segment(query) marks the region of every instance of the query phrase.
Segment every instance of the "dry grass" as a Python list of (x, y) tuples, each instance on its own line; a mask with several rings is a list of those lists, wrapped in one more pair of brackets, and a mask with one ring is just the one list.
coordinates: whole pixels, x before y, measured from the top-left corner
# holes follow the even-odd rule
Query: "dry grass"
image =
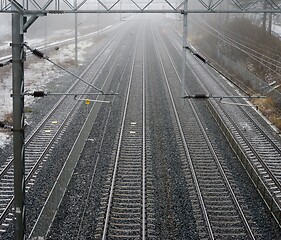
[[(7, 113), (4, 115), (4, 119), (3, 120), (1, 119), (4, 123), (11, 126), (13, 123), (13, 118), (12, 113)], [(7, 132), (7, 129), (4, 129), (0, 128), (0, 132)]]
[[(263, 62), (267, 60), (266, 56), (277, 61), (281, 61), (281, 56), (277, 53), (281, 53), (281, 43), (280, 39), (273, 35), (264, 32), (260, 26), (249, 19), (238, 17), (234, 19), (229, 19), (225, 22), (225, 26), (222, 22), (222, 29), (237, 41), (241, 41), (238, 39), (254, 39), (259, 43), (254, 44), (249, 41), (246, 43), (241, 40), (242, 44), (240, 47), (247, 51), (247, 47), (253, 48), (258, 53), (258, 55), (262, 60), (258, 62), (249, 57), (244, 51), (240, 51), (236, 48), (234, 48), (226, 43), (219, 45), (220, 49), (220, 53), (225, 55), (239, 62), (239, 64), (244, 64), (244, 67), (266, 82), (270, 82), (277, 81), (276, 85), (281, 83), (279, 76), (280, 74), (280, 70), (272, 64), (272, 71), (264, 67)], [(210, 59), (212, 59), (213, 64), (218, 66), (224, 70), (226, 70), (225, 74), (247, 92), (253, 92), (253, 94), (257, 94), (252, 88), (250, 82), (242, 76), (228, 68), (228, 66), (224, 66), (224, 62), (218, 57), (218, 43), (217, 34), (211, 34), (207, 31), (202, 31), (195, 23), (190, 36), (198, 48)], [(265, 116), (281, 131), (281, 122), (280, 99), (275, 99), (267, 98), (265, 99), (256, 99), (252, 101)], [(209, 23), (216, 29), (218, 25), (218, 19), (209, 19)], [(238, 33), (241, 37), (237, 38), (236, 33)], [(243, 44), (245, 47), (241, 47)]]
[(12, 125), (13, 123), (13, 114), (11, 113), (6, 113), (4, 116), (3, 122), (4, 122), (9, 125)]
[[(3, 120), (2, 121), (9, 125), (12, 125), (13, 123), (13, 114), (11, 111), (10, 113), (6, 113), (4, 116)], [(24, 113), (29, 113), (33, 112), (33, 109), (30, 107), (25, 107), (24, 109)]]
[(271, 123), (273, 123), (281, 132), (281, 113), (275, 110), (276, 109), (275, 106), (274, 100), (270, 98), (265, 98), (267, 99), (255, 99), (251, 102), (258, 107), (258, 108), (263, 114), (266, 118), (268, 118)]
[(76, 65), (75, 59), (65, 59), (64, 61), (60, 61), (58, 64), (64, 67), (64, 68), (71, 67)]

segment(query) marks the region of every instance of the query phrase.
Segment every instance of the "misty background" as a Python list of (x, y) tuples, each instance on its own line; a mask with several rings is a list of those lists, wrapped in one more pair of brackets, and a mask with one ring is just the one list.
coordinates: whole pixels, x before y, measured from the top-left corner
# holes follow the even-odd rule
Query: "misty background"
[[(253, 94), (269, 95), (270, 99), (261, 105), (267, 105), (265, 112), (272, 112), (277, 122), (280, 122), (281, 97), (278, 95), (281, 90), (279, 86), (281, 83), (281, 19), (280, 14), (266, 13), (249, 13), (245, 14), (241, 13), (237, 14), (232, 13), (214, 14), (213, 13), (201, 14), (188, 14), (188, 42), (192, 46), (199, 52), (220, 71), (228, 77), (248, 93)], [(31, 47), (46, 46), (50, 43), (69, 38), (73, 38), (75, 33), (75, 14), (72, 13), (68, 14), (49, 14), (46, 16), (38, 18), (25, 35), (25, 41), (32, 43)], [(131, 14), (118, 13), (100, 14), (94, 13), (82, 14), (77, 14), (78, 20), (78, 36), (97, 31), (120, 22), (129, 20), (126, 18), (133, 15)], [(281, 4), (281, 0), (268, 1), (264, 0), (250, 1), (246, 0), (232, 1), (222, 1), (218, 6), (216, 1), (199, 0), (193, 1), (189, 0), (187, 5), (190, 10), (211, 8), (229, 10), (250, 7), (257, 10), (266, 9), (272, 9)], [(11, 41), (11, 14), (5, 13), (0, 13), (0, 57), (11, 54), (11, 48), (9, 45)], [(182, 34), (182, 14), (165, 14), (173, 29), (180, 35)], [(128, 0), (122, 0), (115, 5), (113, 9), (118, 10), (137, 9), (137, 6)], [(163, 0), (155, 0), (146, 9), (153, 9), (163, 10), (172, 8)], [(97, 1), (87, 1), (80, 10), (95, 9), (105, 10)], [(135, 2), (141, 7), (145, 6), (150, 2), (146, 0), (136, 0)], [(116, 1), (103, 0), (102, 3), (109, 7), (113, 5)], [(168, 2), (175, 7), (179, 6), (183, 2), (176, 0)], [(60, 9), (69, 9), (69, 7), (62, 1), (60, 1)], [(36, 2), (42, 7), (47, 1), (45, 0), (37, 0)], [(30, 3), (28, 9), (35, 9), (35, 6)], [(0, 68), (1, 77), (0, 81), (3, 81), (3, 75)], [(20, 3), (24, 4), (28, 1), (19, 1)], [(274, 89), (268, 88), (271, 83)], [(74, 1), (69, 2), (74, 5)], [(78, 1), (78, 5), (83, 1)], [(50, 6), (52, 10), (55, 6)], [(272, 100), (271, 96), (275, 96)]]

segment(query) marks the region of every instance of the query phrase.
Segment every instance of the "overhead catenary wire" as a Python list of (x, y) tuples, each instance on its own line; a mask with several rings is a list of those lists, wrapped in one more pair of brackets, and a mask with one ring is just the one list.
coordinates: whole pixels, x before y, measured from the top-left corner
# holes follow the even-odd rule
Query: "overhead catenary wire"
[[(277, 68), (281, 68), (281, 65), (276, 65), (276, 64), (280, 64), (281, 64), (281, 61), (279, 61), (259, 52), (236, 41), (230, 38), (229, 36), (223, 35), (223, 37), (224, 37), (228, 40), (233, 42), (240, 46), (249, 50), (255, 53), (256, 54), (260, 55), (262, 57), (256, 56), (256, 58), (262, 59), (263, 56), (266, 59), (270, 60), (271, 62), (270, 64), (276, 67)], [(273, 62), (277, 63), (275, 64), (273, 63), (271, 63)]]
[[(274, 56), (281, 58), (281, 55), (276, 52), (276, 49), (272, 48), (271, 47), (255, 41), (254, 40), (241, 35), (228, 29), (223, 27), (223, 31), (226, 35), (235, 39), (238, 41), (242, 42), (247, 45), (254, 45), (256, 49), (263, 50), (264, 50)], [(228, 32), (228, 34), (227, 34), (224, 32)]]
[[(221, 39), (226, 38), (224, 39), (231, 41), (229, 42), (233, 42), (257, 54), (270, 60), (271, 61), (275, 62), (279, 64), (281, 64), (281, 61), (279, 61), (270, 57), (255, 50), (247, 46), (246, 45), (239, 42), (224, 34), (223, 34), (214, 28), (209, 25), (210, 24), (205, 23), (207, 26), (213, 30), (218, 34), (222, 36), (223, 37), (219, 39)], [(281, 66), (276, 65), (272, 63), (270, 64), (273, 65), (278, 68), (281, 68)], [(258, 58), (261, 58), (257, 56), (255, 56)]]
[[(278, 72), (273, 69), (266, 64), (267, 63), (261, 62), (265, 60), (263, 59), (262, 58), (257, 56), (252, 53), (248, 52), (240, 47), (236, 45), (232, 41), (232, 40), (224, 36), (224, 35), (213, 29), (211, 28), (213, 27), (209, 26), (205, 23), (205, 25), (206, 25), (212, 29), (212, 30), (216, 32), (216, 34), (200, 25), (198, 22), (193, 21), (193, 23), (194, 23), (205, 31), (209, 33), (215, 37), (236, 48), (244, 53), (258, 62), (262, 65), (278, 75), (280, 75), (281, 77), (281, 73)], [(278, 68), (281, 68), (281, 67), (277, 65), (272, 63), (268, 63), (268, 64), (273, 65)], [(281, 62), (277, 62), (281, 64)]]
[[(216, 34), (215, 34), (210, 31), (209, 31), (205, 28), (199, 25), (197, 21), (195, 23), (193, 20), (193, 22), (206, 31), (207, 31), (214, 36), (227, 43), (233, 42), (241, 46), (262, 56), (270, 60), (279, 64), (281, 64), (281, 61), (279, 61), (270, 57), (255, 50), (251, 48), (246, 46), (246, 45), (239, 42), (233, 39), (227, 35), (220, 32), (208, 24), (208, 23), (201, 21), (200, 22), (204, 24), (209, 28), (213, 30)], [(280, 66), (274, 65), (275, 66), (279, 68), (281, 68)], [(243, 49), (236, 47), (240, 50), (242, 50)], [(218, 34), (219, 36), (215, 35)], [(272, 63), (271, 64), (272, 66)]]
[[(194, 23), (205, 31), (209, 33), (215, 37), (234, 47), (248, 55), (250, 57), (257, 61), (262, 65), (265, 67), (278, 75), (281, 75), (280, 73), (274, 70), (268, 66), (262, 58), (257, 56), (253, 53), (251, 53), (247, 51), (236, 45), (234, 44), (238, 42), (234, 40), (227, 36), (228, 37), (226, 37), (217, 30), (213, 28), (209, 25), (206, 22), (205, 24), (209, 28), (204, 27), (197, 22), (201, 22), (202, 24), (202, 21), (198, 21), (194, 22), (193, 20)], [(261, 98), (265, 99), (266, 98), (265, 96), (253, 95), (253, 96), (249, 98), (247, 97), (244, 98), (252, 99), (257, 98)], [(270, 88), (270, 90), (266, 93), (268, 93), (277, 88), (281, 86), (280, 85), (276, 85), (276, 86)], [(223, 98), (220, 98), (220, 102), (225, 104), (229, 104), (229, 102), (222, 101)], [(267, 56), (269, 60), (275, 60), (279, 65), (281, 62), (271, 58)], [(260, 53), (251, 49), (253, 51), (261, 55)], [(246, 46), (240, 43), (239, 43), (240, 45), (244, 46)], [(274, 65), (273, 63), (269, 63), (270, 65)], [(277, 68), (280, 68), (278, 65)], [(249, 46), (248, 49), (250, 49)], [(234, 42), (231, 41), (233, 40)]]
[(258, 62), (262, 65), (274, 72), (278, 74), (279, 75), (281, 75), (281, 74), (267, 65), (266, 64), (264, 61), (266, 61), (266, 60), (262, 58), (263, 56), (264, 57), (271, 61), (279, 63), (280, 65), (277, 65), (271, 62), (266, 62), (269, 64), (277, 68), (281, 69), (281, 63), (281, 62), (273, 59), (263, 54), (261, 54), (258, 52), (243, 45), (241, 46), (249, 50), (255, 52), (253, 53), (260, 54), (262, 56), (260, 57), (252, 53), (248, 52), (240, 47), (234, 44), (242, 45), (236, 42), (232, 42), (230, 41), (234, 41), (228, 37), (226, 37), (224, 36), (226, 40), (226, 42), (237, 48), (241, 51), (245, 53), (245, 54), (249, 56)]
[(185, 98), (190, 99), (219, 99), (221, 100), (225, 98), (232, 99), (236, 99), (241, 98), (245, 99), (262, 98), (266, 98), (266, 96), (256, 95), (238, 96), (240, 95), (234, 96), (214, 96), (210, 94), (204, 94), (205, 93), (201, 94), (187, 95), (182, 98), (187, 99)]
[(3, 67), (10, 64), (11, 62), (12, 64), (12, 60), (10, 58), (8, 61), (0, 63), (0, 67)]
[(104, 92), (99, 88), (95, 86), (90, 83), (89, 83), (77, 75), (68, 70), (60, 65), (51, 60), (49, 57), (44, 55), (44, 53), (36, 49), (34, 49), (29, 46), (25, 43), (25, 47), (29, 49), (35, 56), (41, 59), (47, 60), (48, 61), (59, 68), (65, 71), (71, 75), (78, 79), (84, 83), (98, 91), (102, 94), (104, 94)]
[(108, 93), (77, 93), (67, 93), (53, 92), (37, 91), (29, 92), (31, 91), (25, 91), (23, 95), (37, 97), (43, 97), (51, 95), (57, 95), (74, 96), (76, 98), (77, 96), (88, 95), (118, 95), (118, 93), (112, 93), (114, 92)]
[(0, 128), (7, 129), (13, 131), (13, 126), (10, 125), (5, 123), (6, 122), (0, 121)]

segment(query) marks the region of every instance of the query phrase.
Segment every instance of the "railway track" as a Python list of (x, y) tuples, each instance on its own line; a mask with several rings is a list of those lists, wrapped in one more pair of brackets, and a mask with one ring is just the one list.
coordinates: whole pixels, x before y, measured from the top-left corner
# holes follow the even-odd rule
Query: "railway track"
[[(215, 100), (211, 100), (206, 102), (210, 110), (221, 127), (235, 152), (236, 152), (248, 174), (277, 222), (281, 226), (281, 173), (280, 169), (281, 151), (281, 147), (280, 138), (260, 116), (251, 105), (246, 102), (246, 99), (239, 99), (235, 98), (220, 102)], [(198, 60), (194, 60), (193, 56), (188, 55), (188, 65), (196, 79), (201, 85), (203, 92), (211, 94), (214, 96), (232, 96), (238, 93), (231, 87), (220, 83), (221, 76), (217, 73), (210, 70), (208, 65), (198, 64)], [(179, 44), (174, 40), (173, 45), (180, 55)]]
[[(102, 149), (105, 143), (106, 133), (106, 129), (107, 131), (109, 126), (110, 117), (112, 114), (112, 109), (110, 109), (106, 115), (105, 120), (104, 126), (101, 126), (102, 130), (102, 136), (100, 141), (100, 145), (98, 149), (98, 153), (96, 158), (94, 170), (91, 175), (91, 180), (88, 188), (86, 197), (84, 199), (82, 207), (81, 205), (82, 212), (82, 216), (79, 221), (79, 227), (76, 235), (76, 239), (78, 239), (83, 238), (83, 234), (85, 234), (85, 229), (84, 231), (85, 224), (87, 228), (87, 224), (84, 222), (87, 222), (87, 210), (89, 209), (90, 201), (90, 197), (92, 193), (94, 190), (94, 184), (97, 173), (97, 166), (101, 160), (99, 159), (103, 158), (101, 156)], [(120, 77), (122, 79), (124, 77), (126, 68), (128, 67), (129, 61), (132, 60), (128, 57), (121, 74)], [(117, 84), (116, 91), (114, 92), (119, 92), (120, 83), (121, 81)], [(113, 106), (114, 105), (116, 101), (116, 97), (114, 97), (111, 102)]]
[[(227, 157), (231, 155), (235, 160), (234, 155), (221, 152), (226, 150), (221, 148), (216, 141), (215, 133), (207, 129), (213, 124), (206, 124), (204, 114), (209, 116), (209, 110), (204, 102), (196, 102), (179, 98), (181, 83), (177, 53), (170, 54), (171, 46), (162, 37), (165, 31), (160, 32), (149, 23), (148, 31), (139, 30), (138, 38), (146, 36), (145, 44), (140, 40), (134, 50), (134, 54), (129, 54), (132, 58), (128, 88), (125, 95), (125, 107), (115, 106), (118, 111), (122, 110), (121, 126), (116, 136), (111, 157), (106, 157), (109, 163), (104, 163), (97, 167), (97, 171), (101, 171), (103, 181), (96, 183), (92, 199), (95, 203), (91, 205), (85, 205), (85, 219), (81, 220), (80, 225), (85, 221), (85, 225), (80, 231), (81, 235), (77, 237), (90, 236), (96, 239), (155, 239), (186, 239), (191, 236), (195, 239), (224, 239), (228, 238), (243, 239), (262, 239), (261, 226), (255, 221), (259, 218), (254, 214), (251, 204), (245, 196), (244, 180), (237, 177), (229, 167), (229, 161)], [(87, 231), (88, 222), (92, 222), (92, 231)], [(88, 206), (92, 206), (93, 212), (87, 214)], [(66, 217), (63, 207), (60, 216)], [(213, 120), (215, 132), (219, 129)], [(150, 159), (149, 147), (152, 152), (152, 159)], [(95, 157), (91, 157), (91, 161), (96, 161)], [(151, 164), (153, 170), (147, 170)], [(88, 232), (83, 236), (83, 229)], [(93, 183), (96, 176), (92, 175)], [(192, 211), (185, 210), (190, 207)], [(55, 224), (60, 224), (58, 219)], [(132, 30), (131, 36), (135, 36)], [(189, 218), (191, 214), (194, 219)], [(110, 129), (110, 133), (115, 131)], [(147, 95), (143, 96), (144, 91)]]
[[(84, 130), (88, 132), (92, 131), (85, 141), (88, 148), (74, 161), (84, 161), (92, 168), (84, 171), (75, 168), (74, 178), (81, 179), (72, 185), (80, 189), (68, 190), (72, 196), (58, 201), (71, 201), (65, 206), (55, 206), (54, 212), (61, 211), (64, 219), (59, 217), (53, 221), (53, 230), (61, 229), (55, 233), (50, 234), (49, 239), (57, 239), (52, 236), (74, 237), (78, 239), (86, 238), (105, 239), (160, 239), (185, 239), (189, 238), (196, 239), (261, 239), (260, 229), (244, 197), (237, 182), (237, 177), (231, 172), (220, 147), (208, 129), (210, 125), (206, 124), (202, 111), (209, 113), (208, 107), (213, 110), (216, 103), (188, 100), (180, 98), (181, 81), (179, 70), (178, 54), (170, 52), (178, 43), (168, 44), (165, 37), (165, 31), (158, 31), (149, 20), (147, 23), (139, 22), (131, 28), (124, 37), (129, 41), (114, 45), (117, 49), (107, 63), (108, 77), (121, 94), (113, 99), (111, 108), (100, 112), (95, 123), (98, 128)], [(42, 130), (45, 136), (57, 131), (60, 120), (58, 116), (47, 121), (51, 125), (46, 125)], [(31, 237), (43, 236), (40, 227), (45, 224), (43, 216)], [(190, 75), (194, 75), (204, 83), (200, 76), (203, 72), (195, 61), (194, 67), (198, 67), (199, 75), (190, 71)], [(31, 190), (35, 181), (34, 174), (28, 186)], [(124, 47), (128, 52), (119, 54), (117, 50)], [(12, 221), (13, 215), (6, 215), (6, 222)], [(37, 153), (36, 145), (28, 151)], [(62, 235), (63, 230), (72, 228), (70, 232)], [(34, 173), (40, 173), (40, 163), (38, 169), (34, 168)], [(75, 217), (71, 220), (66, 212)], [(191, 216), (195, 220), (185, 220)], [(188, 85), (190, 92), (193, 86)], [(186, 211), (190, 206), (191, 212)], [(63, 128), (58, 136), (64, 132)], [(224, 115), (223, 110), (219, 115)], [(254, 138), (249, 134), (248, 138)]]
[(216, 118), (219, 116), (220, 118), (219, 122), (223, 121), (226, 125), (233, 138), (236, 142), (232, 140), (233, 148), (236, 146), (240, 146), (247, 159), (245, 163), (244, 157), (241, 157), (245, 168), (269, 208), (279, 225), (281, 225), (281, 219), (280, 215), (281, 211), (281, 185), (280, 178), (281, 172), (280, 170), (281, 150), (280, 144), (272, 139), (252, 117), (250, 117), (248, 112), (238, 106), (240, 112), (239, 116), (246, 128), (240, 126), (240, 124), (233, 120), (233, 115), (230, 113), (234, 110), (227, 111), (227, 107), (223, 107), (214, 102), (212, 106), (216, 106), (215, 111), (213, 109), (213, 113)]
[[(75, 38), (72, 37), (72, 38), (65, 39), (54, 42), (51, 42), (46, 45), (47, 44), (35, 46), (37, 50), (43, 51), (42, 52), (52, 48), (65, 45), (74, 43), (75, 42)], [(120, 23), (118, 24), (110, 27), (106, 27), (103, 29), (93, 32), (78, 36), (78, 40), (80, 41), (85, 40), (89, 38), (98, 33), (106, 33), (111, 31), (115, 28), (121, 27), (119, 26), (124, 23)], [(3, 56), (3, 54), (1, 58), (0, 56), (0, 62), (6, 62), (12, 59), (12, 55), (9, 55)], [(27, 56), (31, 55), (32, 54), (29, 49), (28, 51), (27, 49)]]
[[(98, 175), (96, 167), (103, 161), (99, 159), (103, 157), (102, 150), (104, 147), (104, 138), (109, 138), (105, 135), (106, 131), (110, 131), (110, 139), (112, 133), (108, 128), (109, 118), (113, 109), (110, 108), (98, 114), (97, 119), (91, 117), (91, 124), (87, 124), (88, 120), (84, 123), (88, 126), (84, 126), (82, 135), (86, 136), (85, 140), (81, 140), (79, 135), (73, 147), (75, 154), (80, 150), (76, 150), (76, 143), (83, 146), (84, 141), (96, 143), (99, 144), (97, 148), (92, 149), (93, 153), (92, 158), (90, 161), (94, 163), (94, 167), (90, 177), (91, 181), (89, 181), (88, 189), (81, 194), (84, 196), (81, 200), (81, 211), (79, 211), (77, 219), (73, 228), (71, 228), (67, 234), (72, 234), (71, 237), (76, 236), (77, 240), (85, 236), (85, 233), (87, 237), (89, 229), (85, 229), (87, 222), (88, 206), (92, 204), (89, 199), (92, 191), (94, 191), (95, 186), (96, 175)], [(76, 173), (73, 173), (74, 169), (80, 160), (79, 157), (71, 158), (72, 153), (71, 151), (65, 164), (56, 180), (56, 181), (39, 215), (30, 235), (32, 237), (43, 236), (47, 236), (51, 226), (54, 216), (50, 215), (49, 212), (53, 212), (55, 214), (61, 202), (61, 198), (63, 198), (68, 184), (69, 184), (70, 178)], [(124, 56), (117, 51), (113, 51), (116, 59), (112, 64), (109, 64), (110, 68), (115, 70), (111, 73), (107, 73), (110, 77), (112, 86), (108, 84), (107, 88), (117, 85), (119, 86), (122, 80), (127, 73), (126, 67), (131, 57), (131, 53), (126, 53)], [(118, 49), (131, 45), (132, 38), (123, 39), (129, 34), (124, 34), (122, 39), (118, 41)], [(91, 132), (93, 124), (97, 124), (97, 128), (95, 132), (96, 136), (88, 139), (86, 133)], [(99, 113), (98, 106), (91, 108), (89, 115), (93, 115), (92, 112)], [(118, 102), (123, 97), (123, 93), (121, 91), (119, 96), (113, 98), (112, 105), (118, 98)], [(106, 116), (102, 116), (107, 110), (109, 111)], [(58, 197), (57, 191), (63, 194)], [(116, 126), (116, 118), (112, 120)], [(98, 125), (95, 121), (101, 121)], [(117, 86), (117, 90), (113, 90), (114, 92), (119, 91)], [(104, 120), (99, 119), (100, 115)], [(125, 70), (120, 70), (124, 67), (125, 65)], [(130, 32), (130, 28), (126, 29)], [(97, 156), (95, 159), (94, 155)], [(126, 61), (122, 60), (126, 59)]]
[[(95, 239), (144, 239), (153, 236), (153, 230), (150, 226), (153, 220), (150, 216), (150, 212), (151, 206), (149, 208), (147, 201), (151, 205), (150, 187), (152, 185), (148, 176), (152, 174), (147, 168), (147, 162), (148, 156), (146, 142), (146, 94), (145, 96), (146, 88), (144, 42), (139, 30), (135, 42), (132, 65), (131, 67), (128, 88), (125, 98), (124, 112), (122, 117), (119, 135), (115, 142), (116, 148), (112, 155), (112, 162), (108, 171), (107, 178), (103, 191), (98, 223), (95, 234)], [(132, 93), (132, 89), (139, 89)]]
[[(172, 105), (175, 115), (174, 124), (177, 131), (177, 137), (179, 144), (183, 146), (181, 150), (183, 156), (182, 160), (186, 170), (186, 176), (191, 182), (190, 186), (194, 195), (190, 196), (194, 199), (195, 208), (198, 215), (196, 215), (200, 238), (217, 239), (223, 239), (235, 236), (236, 239), (255, 239), (254, 231), (251, 228), (245, 213), (240, 204), (224, 169), (221, 163), (222, 160), (211, 143), (198, 115), (196, 110), (191, 101), (185, 106), (185, 113), (189, 120), (182, 123), (177, 109), (182, 104), (175, 101), (177, 93), (172, 93), (172, 89), (179, 89), (179, 85), (168, 79), (175, 79), (167, 75), (169, 71), (170, 75), (172, 69), (177, 78), (179, 84), (181, 80), (175, 67), (171, 62), (171, 57), (168, 52), (166, 47), (164, 47), (168, 56), (168, 62), (166, 56), (166, 64), (164, 58), (158, 47), (158, 57), (164, 75)], [(154, 41), (156, 47), (156, 42), (162, 42), (154, 36)], [(169, 63), (173, 68), (169, 67)], [(192, 178), (188, 178), (191, 174)], [(153, 32), (157, 32), (155, 29)]]
[[(43, 163), (48, 160), (48, 157), (54, 145), (58, 143), (81, 104), (81, 102), (70, 96), (64, 95), (57, 102), (50, 111), (38, 125), (26, 140), (25, 149), (25, 157), (26, 187), (27, 191), (32, 187)], [(13, 177), (13, 158), (12, 156), (6, 160), (0, 169), (0, 197), (1, 201), (0, 208), (0, 233), (4, 233), (9, 225), (13, 218), (13, 213), (11, 210), (14, 200)], [(117, 46), (114, 40), (119, 37), (120, 37), (118, 32), (102, 49), (98, 55), (94, 58), (85, 70), (81, 73), (80, 77), (85, 78), (89, 71), (92, 69), (93, 65), (97, 66), (97, 70), (95, 73), (91, 72), (91, 76), (88, 76), (89, 80), (87, 80), (93, 84), (97, 84), (97, 79), (102, 69), (108, 62)], [(67, 91), (66, 94), (85, 93), (92, 91), (89, 87), (77, 80), (76, 80)], [(110, 48), (114, 49), (109, 55), (105, 52)], [(99, 58), (105, 58), (101, 61)]]
[[(280, 167), (281, 153), (281, 148), (280, 137), (272, 131), (269, 126), (265, 126), (264, 123), (260, 123), (260, 116), (250, 106), (245, 108), (245, 100), (234, 99), (222, 104), (217, 101), (212, 101), (208, 102), (208, 106), (212, 111), (217, 121), (224, 123), (228, 129), (227, 132), (231, 134), (233, 140), (230, 140), (234, 149), (241, 148), (247, 159), (243, 158), (244, 166), (248, 173), (279, 225), (281, 224), (281, 219), (280, 215), (281, 207), (281, 171)], [(203, 69), (212, 79), (215, 84), (212, 84), (212, 94), (224, 95), (228, 96), (234, 93), (225, 87), (220, 86), (216, 77), (207, 68), (203, 68), (199, 69), (191, 66), (195, 74), (202, 79), (196, 72), (203, 73)], [(205, 82), (204, 89), (207, 92), (207, 86)], [(208, 91), (210, 91), (209, 84), (208, 86)], [(221, 88), (221, 92), (217, 90)]]

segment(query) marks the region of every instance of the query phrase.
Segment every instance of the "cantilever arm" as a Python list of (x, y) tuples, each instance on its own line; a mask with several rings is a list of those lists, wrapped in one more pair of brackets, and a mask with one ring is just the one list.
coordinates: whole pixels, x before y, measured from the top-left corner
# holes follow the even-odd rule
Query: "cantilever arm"
[(77, 75), (71, 72), (65, 68), (63, 67), (51, 60), (50, 59), (49, 57), (44, 55), (44, 53), (36, 49), (33, 49), (26, 44), (24, 42), (25, 47), (26, 47), (36, 56), (41, 59), (44, 59), (50, 62), (54, 65), (70, 74), (71, 75), (75, 77), (89, 86), (93, 88), (103, 94), (105, 93), (99, 88), (89, 83)]

